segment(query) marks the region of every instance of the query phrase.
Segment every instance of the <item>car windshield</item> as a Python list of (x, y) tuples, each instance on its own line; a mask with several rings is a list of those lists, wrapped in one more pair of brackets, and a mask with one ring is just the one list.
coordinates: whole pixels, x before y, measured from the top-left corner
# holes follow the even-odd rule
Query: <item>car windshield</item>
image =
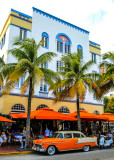
[(63, 138), (63, 134), (61, 133), (54, 133), (53, 136), (53, 138), (58, 138), (62, 139)]

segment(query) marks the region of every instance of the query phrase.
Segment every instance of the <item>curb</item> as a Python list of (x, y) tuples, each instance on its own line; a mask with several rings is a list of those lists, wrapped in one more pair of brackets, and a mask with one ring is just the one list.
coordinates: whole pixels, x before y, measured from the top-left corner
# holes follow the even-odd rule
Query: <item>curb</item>
[(19, 152), (12, 152), (4, 153), (0, 153), (0, 157), (1, 156), (14, 155), (19, 154), (29, 154), (35, 152), (33, 151), (23, 151)]

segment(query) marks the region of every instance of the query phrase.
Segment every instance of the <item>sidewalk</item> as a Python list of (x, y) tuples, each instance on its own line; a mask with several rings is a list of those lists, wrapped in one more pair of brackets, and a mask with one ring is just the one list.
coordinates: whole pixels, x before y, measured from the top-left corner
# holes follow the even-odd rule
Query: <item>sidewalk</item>
[(22, 150), (18, 151), (17, 148), (21, 147), (17, 145), (18, 146), (12, 146), (6, 145), (8, 146), (4, 146), (0, 147), (0, 156), (8, 155), (19, 154), (26, 154), (34, 152), (29, 150), (28, 151)]

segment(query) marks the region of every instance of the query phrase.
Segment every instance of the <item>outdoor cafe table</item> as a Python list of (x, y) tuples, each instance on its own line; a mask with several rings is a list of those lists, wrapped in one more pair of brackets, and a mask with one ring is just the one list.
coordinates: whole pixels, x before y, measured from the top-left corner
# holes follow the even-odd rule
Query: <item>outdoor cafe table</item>
[(16, 145), (16, 142), (20, 142), (21, 143), (23, 135), (19, 133), (20, 134), (12, 134), (12, 137)]

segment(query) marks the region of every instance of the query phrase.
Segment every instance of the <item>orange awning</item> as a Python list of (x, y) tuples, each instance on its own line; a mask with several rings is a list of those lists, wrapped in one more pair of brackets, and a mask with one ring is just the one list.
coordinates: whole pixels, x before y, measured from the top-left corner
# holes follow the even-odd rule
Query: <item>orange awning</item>
[(114, 114), (108, 113), (103, 113), (101, 116), (108, 118), (109, 123), (110, 122), (114, 122)]
[(0, 122), (15, 122), (11, 120), (2, 116), (0, 116)]
[[(95, 115), (97, 114), (90, 113), (86, 111), (80, 110), (80, 118), (84, 121), (107, 121), (108, 119), (109, 118), (99, 115)], [(69, 114), (69, 116), (72, 116), (77, 117), (77, 111), (76, 111), (73, 113)]]
[[(77, 118), (70, 116), (68, 116), (64, 114), (54, 111), (51, 109), (47, 108), (43, 108), (35, 111), (31, 111), (31, 113), (30, 118), (33, 119), (43, 119), (47, 120), (45, 119), (52, 120), (63, 120), (72, 121), (76, 121), (77, 119)], [(27, 118), (27, 112), (19, 114), (14, 114), (10, 113), (10, 115), (14, 118)]]

